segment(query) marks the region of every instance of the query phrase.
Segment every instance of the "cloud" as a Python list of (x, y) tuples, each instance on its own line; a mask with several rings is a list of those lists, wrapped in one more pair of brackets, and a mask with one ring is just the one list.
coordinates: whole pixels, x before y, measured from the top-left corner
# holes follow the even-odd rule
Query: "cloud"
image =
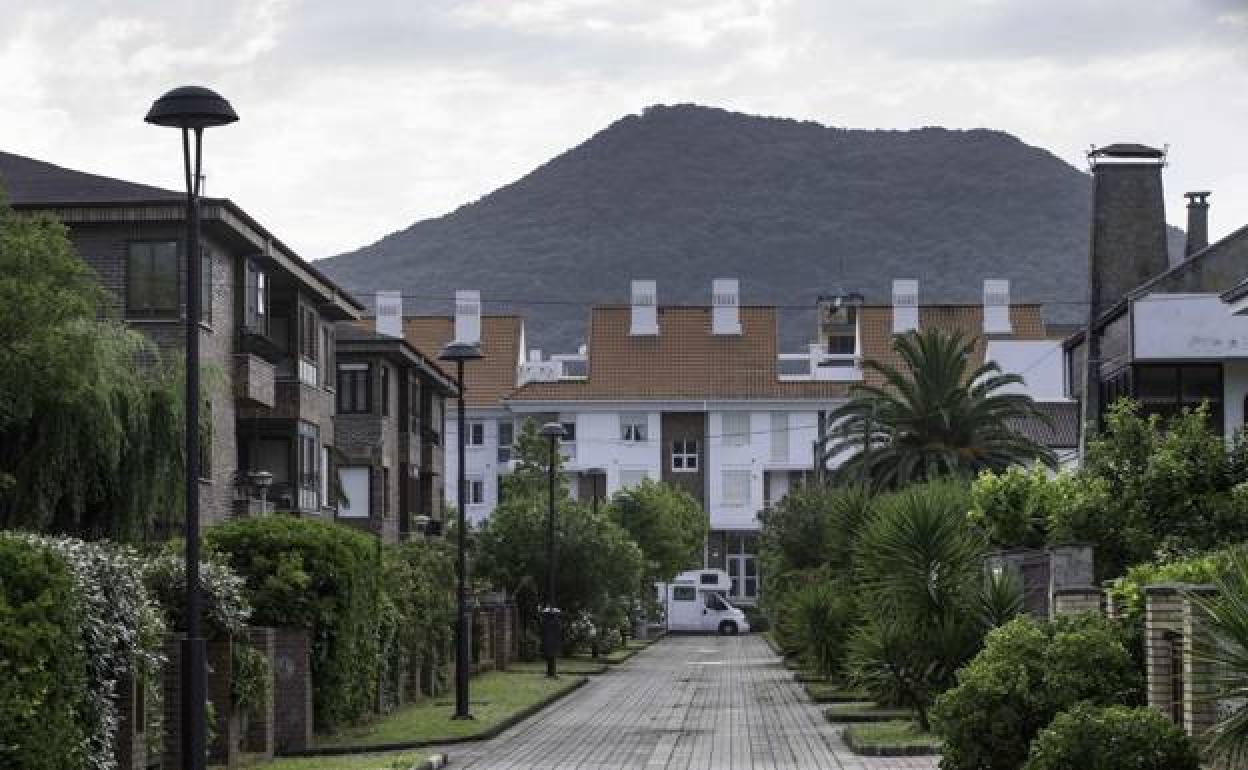
[(210, 84), (231, 99), (243, 120), (208, 136), (209, 192), (232, 197), (302, 253), (316, 258), (359, 246), (419, 219), (446, 212), (515, 179), (613, 121), (653, 103), (695, 102), (845, 126), (905, 128), (930, 124), (1006, 129), (1079, 165), (1086, 145), (1126, 139), (1173, 145), (1167, 179), (1173, 221), (1182, 222), (1182, 189), (1212, 187), (1214, 232), (1248, 221), (1248, 175), (1222, 148), (1239, 146), (1248, 115), (1245, 0), (1171, 0), (1165, 3), (1002, 0), (504, 0), (220, 0), (214, 3), (105, 0), (0, 0), (1, 148), (88, 170), (177, 188), (180, 183), (176, 136), (141, 124), (152, 98), (183, 81)]

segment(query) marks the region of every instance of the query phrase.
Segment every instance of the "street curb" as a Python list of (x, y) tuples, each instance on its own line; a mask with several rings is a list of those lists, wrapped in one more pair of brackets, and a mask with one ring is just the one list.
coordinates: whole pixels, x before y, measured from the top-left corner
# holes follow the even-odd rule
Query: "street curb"
[(283, 753), (279, 756), (288, 757), (339, 756), (424, 748), (432, 746), (445, 746), (489, 740), (534, 715), (563, 698), (578, 690), (590, 681), (587, 676), (579, 676), (573, 685), (527, 707), (480, 733), (464, 737), (398, 742), (394, 743), (339, 747), (328, 747)]

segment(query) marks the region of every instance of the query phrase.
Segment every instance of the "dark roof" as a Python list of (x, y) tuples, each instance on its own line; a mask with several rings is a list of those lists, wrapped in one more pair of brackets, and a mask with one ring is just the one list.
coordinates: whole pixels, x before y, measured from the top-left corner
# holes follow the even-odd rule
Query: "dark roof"
[(1036, 406), (1040, 412), (1048, 417), (1052, 424), (1046, 424), (1043, 420), (1036, 418), (1016, 419), (1009, 422), (1010, 427), (1026, 437), (1040, 444), (1053, 448), (1068, 448), (1078, 446), (1080, 415), (1080, 408), (1078, 402), (1037, 402)]
[(1227, 291), (1220, 295), (1223, 302), (1234, 302), (1248, 295), (1248, 279), (1245, 279)]
[(374, 331), (374, 319), (368, 319), (357, 322), (340, 322), (335, 326), (336, 342), (340, 352), (386, 355), (399, 359), (422, 370), (429, 376), (438, 381), (446, 392), (452, 394), (457, 393), (453, 378), (434, 361), (403, 339), (381, 334)]
[(1092, 158), (1142, 158), (1159, 159), (1165, 157), (1165, 152), (1145, 145), (1132, 143), (1117, 143), (1091, 150), (1088, 156)]
[(0, 182), (10, 203), (29, 205), (121, 203), (180, 201), (185, 198), (185, 193), (74, 170), (15, 154), (0, 152)]

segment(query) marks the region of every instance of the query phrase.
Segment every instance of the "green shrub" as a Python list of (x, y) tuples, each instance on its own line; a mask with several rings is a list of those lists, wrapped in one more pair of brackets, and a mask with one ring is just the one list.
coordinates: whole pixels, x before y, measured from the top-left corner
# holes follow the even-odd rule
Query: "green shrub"
[(983, 471), (971, 485), (971, 498), (970, 521), (984, 531), (988, 539), (993, 545), (1004, 548), (1021, 547), (1037, 548), (1045, 545), (1047, 534), (1047, 518), (1053, 506), (1053, 496), (1059, 485), (1051, 481), (1043, 468), (1026, 469), (1014, 466), (1001, 473)]
[(223, 558), (245, 580), (256, 624), (276, 626), (292, 626), (308, 629), (310, 638), (315, 721), (317, 729), (327, 731), (341, 725), (360, 721), (372, 713), (380, 675), (380, 613), (382, 602), (379, 542), (373, 537), (337, 524), (282, 515), (275, 515), (225, 522), (206, 531), (204, 544)]
[(945, 742), (942, 770), (1017, 770), (1026, 759), (1030, 742), (1060, 712), (1083, 700), (1099, 704), (1130, 703), (1139, 698), (1140, 677), (1127, 650), (1122, 629), (1100, 615), (1090, 614), (1041, 623), (1024, 615), (989, 633), (983, 650), (958, 673), (958, 685), (938, 698), (932, 712), (934, 726)]
[(792, 620), (801, 660), (825, 678), (839, 673), (844, 662), (847, 641), (855, 620), (855, 611), (852, 590), (826, 579), (809, 583), (792, 594), (783, 612)]
[(0, 538), (0, 767), (51, 770), (84, 766), (87, 729), (81, 710), (88, 697), (86, 656), (83, 645), (84, 619), (72, 574), (62, 559), (34, 542)]
[(762, 633), (766, 632), (770, 630), (770, 622), (768, 617), (762, 609), (754, 605), (744, 605), (740, 607), (743, 612), (753, 632)]
[(1200, 758), (1192, 743), (1180, 728), (1155, 710), (1120, 706), (1102, 707), (1080, 704), (1057, 716), (1048, 727), (1042, 730), (1033, 744), (1024, 770), (1169, 770), (1200, 770)]

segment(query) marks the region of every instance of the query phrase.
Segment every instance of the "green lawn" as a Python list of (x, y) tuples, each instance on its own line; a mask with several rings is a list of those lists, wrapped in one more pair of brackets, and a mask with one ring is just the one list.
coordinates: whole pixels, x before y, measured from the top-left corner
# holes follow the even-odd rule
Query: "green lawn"
[(915, 722), (906, 720), (893, 721), (853, 725), (845, 729), (845, 740), (856, 752), (882, 755), (917, 754), (936, 754), (940, 752), (941, 742), (938, 736), (921, 731)]
[[(557, 665), (558, 674), (581, 675), (601, 674), (607, 670), (608, 664), (604, 662), (594, 662), (589, 657), (559, 658)], [(522, 661), (510, 663), (508, 667), (508, 671), (545, 674), (546, 664), (544, 660), (537, 661)]]
[(260, 763), (242, 765), (249, 770), (408, 770), (429, 756), (428, 752), (396, 752), (326, 757), (292, 758), (277, 759)]
[(475, 736), (488, 730), (525, 709), (573, 688), (581, 682), (581, 677), (569, 674), (550, 681), (543, 674), (509, 671), (484, 673), (472, 679), (470, 702), (474, 720), (452, 720), (453, 695), (449, 694), (401, 709), (375, 722), (363, 726), (345, 729), (332, 735), (316, 737), (316, 748), (387, 745), (418, 741), (438, 742)]

